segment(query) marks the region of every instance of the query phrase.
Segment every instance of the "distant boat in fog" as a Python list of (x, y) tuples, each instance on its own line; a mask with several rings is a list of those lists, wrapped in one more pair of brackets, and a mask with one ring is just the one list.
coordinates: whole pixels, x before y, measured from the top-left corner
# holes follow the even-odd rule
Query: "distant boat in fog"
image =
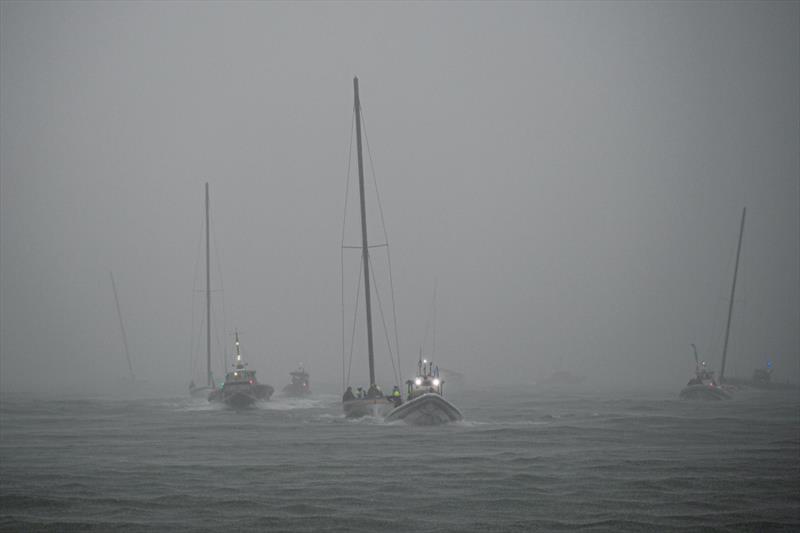
[(714, 378), (714, 371), (710, 369), (705, 361), (700, 361), (697, 352), (696, 346), (691, 344), (694, 351), (694, 356), (696, 364), (694, 377), (688, 382), (687, 386), (682, 389), (679, 395), (684, 399), (694, 399), (715, 400), (730, 399), (730, 394), (721, 387)]
[(298, 397), (305, 396), (311, 394), (309, 373), (305, 369), (301, 363), (296, 370), (290, 373), (291, 382), (282, 389), (283, 395)]
[(268, 400), (274, 391), (273, 387), (258, 382), (256, 378), (256, 371), (247, 368), (248, 364), (242, 359), (238, 330), (235, 334), (235, 359), (232, 365), (233, 369), (227, 373), (223, 385), (218, 389), (213, 390), (208, 397), (210, 402), (223, 402), (229, 406), (238, 409), (248, 407), (260, 400)]
[(742, 387), (750, 387), (763, 390), (788, 390), (800, 388), (797, 384), (789, 382), (780, 382), (773, 379), (772, 374), (774, 369), (772, 360), (768, 360), (765, 366), (754, 369), (752, 376), (748, 378), (735, 377), (731, 378), (726, 378), (726, 383), (729, 384)]

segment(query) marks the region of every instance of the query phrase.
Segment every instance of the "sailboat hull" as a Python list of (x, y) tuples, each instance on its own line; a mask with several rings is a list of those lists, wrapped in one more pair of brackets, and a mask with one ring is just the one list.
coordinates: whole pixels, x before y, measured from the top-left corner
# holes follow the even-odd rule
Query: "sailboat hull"
[(680, 395), (681, 399), (702, 400), (711, 400), (715, 401), (728, 399), (732, 398), (729, 393), (717, 386), (712, 386), (704, 384), (693, 384), (695, 385), (690, 385), (681, 390)]
[(371, 398), (369, 399), (356, 399), (343, 402), (343, 407), (346, 418), (359, 418), (367, 416), (384, 418), (394, 407), (394, 403), (385, 398)]
[(387, 422), (402, 420), (408, 424), (425, 426), (436, 425), (459, 421), (463, 420), (463, 416), (459, 409), (449, 402), (439, 394), (433, 393), (426, 393), (411, 400), (403, 404), (390, 412), (386, 418)]

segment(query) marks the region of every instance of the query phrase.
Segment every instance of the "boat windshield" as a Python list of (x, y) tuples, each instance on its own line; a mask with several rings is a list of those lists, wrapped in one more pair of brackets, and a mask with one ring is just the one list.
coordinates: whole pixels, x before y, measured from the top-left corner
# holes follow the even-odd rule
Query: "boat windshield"
[(413, 398), (426, 393), (435, 393), (442, 394), (442, 388), (443, 382), (439, 377), (439, 373), (438, 366), (434, 366), (433, 362), (425, 360), (420, 360), (419, 367), (419, 374), (412, 380), (407, 381), (408, 388), (407, 393), (407, 398)]
[(226, 381), (247, 381), (255, 379), (255, 371), (240, 369), (238, 369), (233, 372), (229, 372), (226, 377)]

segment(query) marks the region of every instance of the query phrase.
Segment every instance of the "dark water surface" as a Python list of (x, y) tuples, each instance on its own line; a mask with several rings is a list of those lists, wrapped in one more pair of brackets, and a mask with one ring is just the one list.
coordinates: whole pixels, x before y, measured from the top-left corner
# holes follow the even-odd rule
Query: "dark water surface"
[(343, 418), (335, 395), (293, 400), (279, 398), (247, 412), (236, 413), (189, 398), (133, 400), (40, 400), (4, 398), (0, 411), (0, 529), (11, 531), (397, 531), (686, 530), (800, 531), (800, 398), (797, 392), (740, 391), (732, 401), (712, 403), (685, 402), (667, 393), (592, 393), (575, 390), (495, 389), (449, 394), (467, 417), (464, 423), (436, 428), (420, 428), (368, 419), (352, 421)]

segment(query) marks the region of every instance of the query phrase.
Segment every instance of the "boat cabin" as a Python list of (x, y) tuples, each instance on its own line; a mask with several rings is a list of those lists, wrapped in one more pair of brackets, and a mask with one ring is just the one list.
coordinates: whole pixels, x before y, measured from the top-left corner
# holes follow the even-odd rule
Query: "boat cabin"
[(253, 370), (249, 370), (242, 368), (236, 368), (234, 371), (227, 373), (225, 381), (226, 383), (233, 382), (249, 382), (250, 384), (254, 384), (256, 380), (255, 376), (256, 372)]
[(441, 395), (443, 394), (443, 386), (444, 382), (439, 376), (439, 371), (438, 366), (434, 366), (433, 362), (425, 359), (420, 359), (418, 366), (418, 375), (412, 380), (407, 380), (407, 401), (427, 393), (435, 393)]
[(689, 381), (688, 385), (707, 385), (713, 387), (717, 386), (714, 376), (714, 371), (708, 368), (705, 361), (697, 366), (695, 376)]

